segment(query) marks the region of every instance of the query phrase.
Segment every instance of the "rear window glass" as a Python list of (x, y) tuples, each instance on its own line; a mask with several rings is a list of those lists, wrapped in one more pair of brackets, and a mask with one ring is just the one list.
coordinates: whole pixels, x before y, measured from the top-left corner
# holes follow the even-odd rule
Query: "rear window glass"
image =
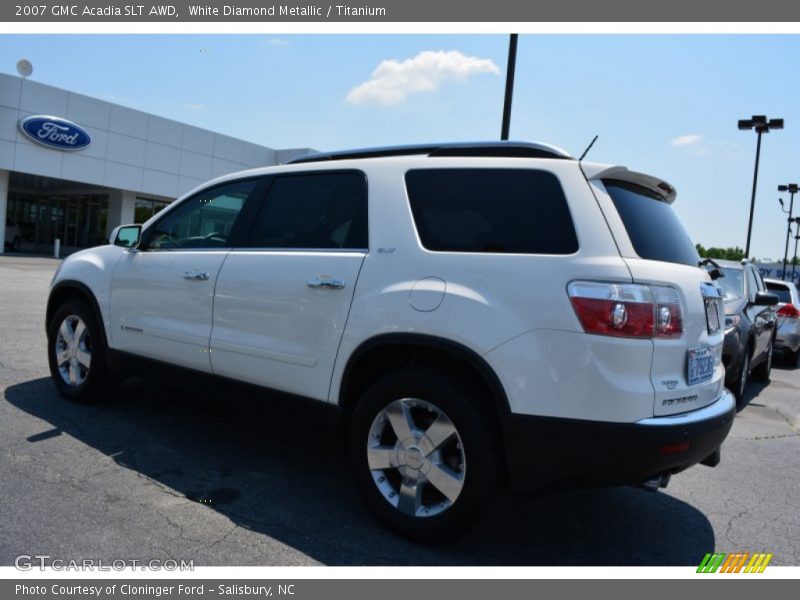
[(697, 266), (700, 259), (695, 247), (671, 206), (644, 188), (624, 182), (605, 180), (604, 184), (615, 205), (629, 235), (635, 251), (641, 258)]
[(572, 254), (578, 250), (578, 242), (566, 199), (558, 179), (551, 173), (537, 170), (509, 169), (422, 169), (409, 171), (405, 177), (410, 204), (419, 236), (424, 248), (435, 251), (497, 253), (555, 254)]
[(787, 286), (770, 282), (765, 282), (768, 290), (772, 293), (776, 294), (779, 298), (780, 302), (787, 303), (791, 303), (791, 297), (789, 288)]
[(723, 276), (714, 282), (721, 287), (725, 299), (739, 298), (744, 294), (743, 280), (743, 271), (740, 269), (726, 267), (722, 267)]

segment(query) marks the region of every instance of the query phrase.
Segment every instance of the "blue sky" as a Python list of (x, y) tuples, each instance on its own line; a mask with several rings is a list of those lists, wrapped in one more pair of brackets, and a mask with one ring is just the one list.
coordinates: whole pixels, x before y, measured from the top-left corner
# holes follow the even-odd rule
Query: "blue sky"
[[(499, 135), (508, 36), (496, 35), (187, 35), (69, 35), (0, 36), (0, 71), (13, 73), (16, 59), (26, 57), (34, 63), (34, 80), (94, 96), (273, 147), (307, 146), (326, 149), (434, 141), (497, 139)], [(786, 119), (786, 129), (768, 134), (764, 139), (751, 255), (782, 258), (786, 222), (778, 204), (777, 184), (800, 181), (800, 79), (795, 75), (800, 51), (800, 35), (524, 35), (520, 37), (511, 138), (548, 141), (579, 155), (595, 134), (601, 136), (589, 156), (593, 160), (621, 164), (663, 177), (678, 188), (677, 210), (694, 240), (707, 246), (744, 246), (755, 150), (755, 133), (737, 131), (736, 120), (756, 113)]]

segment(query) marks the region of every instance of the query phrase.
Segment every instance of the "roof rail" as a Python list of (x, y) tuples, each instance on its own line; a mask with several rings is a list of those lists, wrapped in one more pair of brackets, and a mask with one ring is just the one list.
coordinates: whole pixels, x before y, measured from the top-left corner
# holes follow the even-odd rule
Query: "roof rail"
[(556, 159), (573, 159), (573, 157), (563, 150), (552, 145), (533, 142), (503, 141), (487, 142), (447, 143), (394, 146), (358, 149), (330, 152), (315, 152), (289, 160), (286, 164), (295, 164), (338, 160), (376, 158), (395, 156), (424, 155), (435, 157), (458, 157), (463, 156), (486, 157), (545, 158)]

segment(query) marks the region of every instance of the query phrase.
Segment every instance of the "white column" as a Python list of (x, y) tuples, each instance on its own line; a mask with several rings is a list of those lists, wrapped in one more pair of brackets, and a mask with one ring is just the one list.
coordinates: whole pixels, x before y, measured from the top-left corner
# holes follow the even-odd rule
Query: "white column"
[(4, 253), (5, 249), (5, 229), (7, 213), (7, 204), (9, 181), (9, 171), (5, 170), (0, 170), (0, 255)]
[(123, 190), (113, 190), (109, 195), (109, 204), (106, 235), (109, 236), (112, 230), (119, 225), (133, 224), (135, 212), (135, 193)]

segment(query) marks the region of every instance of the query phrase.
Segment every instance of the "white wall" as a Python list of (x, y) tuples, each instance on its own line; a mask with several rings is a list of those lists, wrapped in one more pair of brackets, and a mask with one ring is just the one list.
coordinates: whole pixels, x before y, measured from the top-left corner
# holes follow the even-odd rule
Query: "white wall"
[(7, 201), (9, 177), (9, 172), (6, 170), (0, 170), (0, 254), (3, 254), (5, 250), (5, 221), (7, 209)]
[[(104, 186), (172, 200), (213, 177), (248, 168), (269, 165), (306, 152), (302, 149), (280, 151), (51, 86), (0, 73), (0, 169), (4, 169)], [(31, 114), (43, 114), (67, 118), (84, 128), (91, 137), (91, 144), (83, 150), (65, 152), (37, 145), (20, 133), (17, 126), (19, 119)]]

